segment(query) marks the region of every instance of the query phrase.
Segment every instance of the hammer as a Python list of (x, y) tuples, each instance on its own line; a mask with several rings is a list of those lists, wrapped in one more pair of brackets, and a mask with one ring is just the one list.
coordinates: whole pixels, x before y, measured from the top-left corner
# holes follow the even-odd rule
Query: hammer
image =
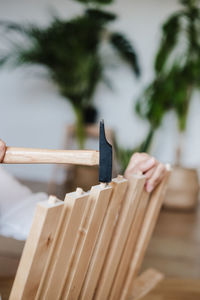
[(99, 165), (99, 182), (107, 183), (111, 181), (112, 173), (112, 146), (108, 142), (105, 135), (104, 121), (101, 119), (99, 130), (99, 151), (91, 150), (57, 150), (43, 149), (27, 148), (7, 147), (5, 155), (2, 163), (7, 164), (72, 164), (94, 166)]

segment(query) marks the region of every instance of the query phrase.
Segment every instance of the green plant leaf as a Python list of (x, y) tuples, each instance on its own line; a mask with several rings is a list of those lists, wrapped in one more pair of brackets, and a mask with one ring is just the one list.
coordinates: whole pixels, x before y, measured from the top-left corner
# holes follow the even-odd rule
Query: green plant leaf
[(180, 0), (180, 4), (181, 3), (186, 6), (189, 7), (193, 6), (197, 4), (197, 1), (195, 0)]
[(159, 48), (155, 60), (155, 68), (156, 72), (161, 72), (166, 64), (169, 56), (176, 45), (179, 33), (180, 27), (180, 13), (171, 16), (163, 26), (163, 34)]
[(141, 72), (140, 73), (140, 69), (136, 52), (129, 40), (128, 40), (126, 36), (118, 32), (113, 32), (115, 33), (111, 33), (110, 40), (110, 41), (113, 46), (118, 52), (124, 60), (128, 62), (131, 66), (136, 76), (139, 77)]
[(115, 146), (117, 160), (119, 161), (120, 165), (120, 172), (123, 174), (125, 171), (132, 155), (137, 149), (127, 149), (122, 147), (116, 143)]
[(117, 17), (115, 14), (109, 12), (103, 11), (99, 9), (87, 9), (86, 12), (86, 16), (87, 14), (91, 21), (92, 20), (96, 22), (99, 22), (103, 24), (107, 24), (106, 23), (114, 21)]
[(7, 63), (9, 59), (9, 55), (1, 55), (0, 60), (0, 67), (1, 67)]
[[(103, 61), (100, 47), (103, 41), (104, 34), (108, 32), (107, 27), (108, 23), (113, 21), (117, 18), (115, 14), (99, 9), (97, 5), (89, 6), (94, 8), (85, 9), (82, 15), (76, 17), (69, 20), (64, 20), (55, 15), (49, 25), (45, 27), (40, 27), (36, 24), (31, 24), (19, 25), (13, 22), (1, 22), (0, 25), (4, 30), (7, 35), (12, 34), (12, 40), (10, 41), (11, 51), (5, 57), (2, 53), (1, 60), (2, 65), (8, 62), (14, 67), (22, 65), (32, 65), (34, 64), (41, 65), (47, 69), (48, 75), (57, 86), (61, 94), (66, 100), (70, 102), (75, 112), (77, 124), (77, 134), (79, 137), (79, 143), (82, 147), (84, 143), (84, 132), (80, 129), (85, 119), (83, 115), (87, 108), (92, 106), (92, 102), (95, 91), (98, 84), (104, 77), (104, 70), (106, 67)], [(137, 75), (139, 74), (139, 68), (137, 58), (135, 52), (130, 43), (124, 36), (118, 33), (113, 33), (112, 38), (113, 46), (120, 52), (125, 61), (127, 61), (134, 70)], [(80, 1), (84, 3), (103, 4), (110, 3), (113, 1)], [(15, 33), (24, 39), (24, 43), (20, 43), (15, 37)]]
[(145, 139), (144, 138), (144, 142), (142, 142), (139, 148), (139, 152), (143, 152), (147, 153), (150, 152), (150, 148), (152, 143), (155, 131), (156, 130), (152, 127), (150, 127), (149, 131)]
[(76, 0), (74, 1), (80, 2), (84, 4), (96, 4), (105, 5), (110, 4), (114, 1), (112, 0)]

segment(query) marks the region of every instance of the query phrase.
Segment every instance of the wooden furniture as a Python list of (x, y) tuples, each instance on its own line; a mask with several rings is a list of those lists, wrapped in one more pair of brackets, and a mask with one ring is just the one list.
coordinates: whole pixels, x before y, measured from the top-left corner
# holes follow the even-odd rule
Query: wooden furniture
[(161, 183), (150, 196), (144, 191), (145, 177), (141, 175), (135, 175), (128, 181), (121, 176), (114, 179), (109, 185), (101, 184), (95, 186), (87, 193), (79, 188), (74, 192), (67, 194), (63, 202), (51, 196), (48, 202), (38, 204), (30, 233), (25, 246), (10, 296), (10, 300), (30, 299), (46, 299), (50, 300), (63, 299), (121, 299), (138, 299), (143, 296), (162, 279), (162, 275), (156, 271), (150, 270), (138, 277), (139, 271), (161, 207), (165, 192), (168, 178), (168, 173)]
[[(142, 300), (167, 300), (171, 299), (178, 300), (200, 300), (200, 279), (186, 279), (174, 278), (170, 279), (168, 278), (161, 280), (159, 280), (163, 277), (158, 278), (159, 274), (158, 272), (150, 269), (137, 278), (135, 284), (137, 288), (134, 293), (135, 300), (139, 299)], [(0, 292), (3, 300), (7, 300), (9, 296), (9, 292), (13, 283), (13, 278), (0, 278)], [(156, 286), (147, 284), (151, 289), (151, 290), (146, 290), (146, 282), (152, 281), (154, 285), (156, 277), (159, 282)], [(152, 279), (152, 274), (154, 277), (154, 282)], [(150, 291), (147, 295), (146, 291)]]
[(184, 168), (179, 166), (174, 166), (170, 177), (169, 180), (168, 188), (164, 202), (164, 207), (167, 209), (179, 211), (186, 211), (190, 212), (195, 210), (197, 208), (199, 197), (199, 180), (197, 170), (195, 169)]

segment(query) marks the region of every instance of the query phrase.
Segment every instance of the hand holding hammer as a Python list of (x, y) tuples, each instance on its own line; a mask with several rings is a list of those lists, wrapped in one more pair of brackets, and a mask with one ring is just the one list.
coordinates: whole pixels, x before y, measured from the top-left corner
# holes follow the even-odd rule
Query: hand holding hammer
[(112, 166), (112, 147), (107, 141), (105, 136), (104, 123), (102, 120), (100, 123), (99, 147), (99, 151), (91, 150), (53, 150), (45, 149), (25, 148), (9, 147), (5, 147), (5, 144), (0, 140), (0, 147), (5, 150), (0, 151), (0, 161), (4, 164), (72, 164), (85, 165), (92, 166), (99, 165), (99, 182), (111, 182)]

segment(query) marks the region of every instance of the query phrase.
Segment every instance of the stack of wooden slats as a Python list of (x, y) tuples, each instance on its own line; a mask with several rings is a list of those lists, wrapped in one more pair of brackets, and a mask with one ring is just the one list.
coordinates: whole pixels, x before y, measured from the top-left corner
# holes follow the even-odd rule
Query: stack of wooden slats
[(64, 202), (50, 196), (48, 203), (39, 203), (36, 210), (31, 230), (25, 246), (10, 296), (11, 300), (28, 299), (55, 300), (62, 299), (99, 300), (134, 299), (133, 292), (139, 270), (162, 204), (168, 175), (164, 179), (150, 196), (144, 191), (145, 177), (135, 175), (128, 181), (121, 176), (116, 177), (109, 185), (102, 184), (92, 187), (90, 191), (86, 193), (79, 188), (74, 192), (66, 195)]

